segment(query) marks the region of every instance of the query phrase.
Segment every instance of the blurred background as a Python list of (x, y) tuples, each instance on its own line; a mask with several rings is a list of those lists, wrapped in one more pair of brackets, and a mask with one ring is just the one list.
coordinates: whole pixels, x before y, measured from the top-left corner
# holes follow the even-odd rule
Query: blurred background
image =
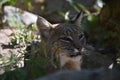
[[(100, 54), (109, 56), (112, 60), (115, 68), (117, 67), (118, 69), (118, 64), (120, 64), (120, 58), (119, 60), (120, 52), (120, 36), (119, 38), (120, 30), (120, 15), (119, 17), (120, 11), (120, 1), (118, 0), (65, 0), (0, 0), (0, 75), (0, 80), (34, 80), (34, 79), (45, 75), (49, 73), (53, 72), (58, 69), (53, 68), (49, 63), (49, 61), (48, 57), (35, 57), (37, 56), (45, 53), (45, 49), (44, 45), (42, 46), (39, 45), (41, 40), (40, 39), (40, 38), (36, 23), (37, 17), (38, 15), (43, 17), (53, 24), (63, 23), (71, 21), (74, 17), (76, 15), (81, 11), (85, 12), (84, 13), (82, 23), (81, 22), (82, 29), (85, 34), (87, 42), (86, 42), (89, 46), (89, 48), (100, 53)], [(59, 65), (57, 61), (55, 65)], [(98, 59), (97, 61), (103, 62)], [(36, 53), (40, 53), (41, 54), (36, 54)], [(91, 63), (86, 63), (89, 64)]]

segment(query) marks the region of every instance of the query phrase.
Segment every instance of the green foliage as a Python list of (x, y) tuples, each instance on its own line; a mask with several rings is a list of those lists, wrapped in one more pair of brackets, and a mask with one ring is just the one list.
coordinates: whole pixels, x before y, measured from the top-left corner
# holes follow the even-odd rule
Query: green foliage
[(26, 4), (27, 2), (28, 10), (34, 9), (33, 8), (32, 4), (30, 0), (25, 0)]
[(0, 8), (1, 8), (3, 4), (9, 1), (10, 0), (0, 0)]
[(27, 76), (26, 72), (21, 69), (16, 69), (16, 70), (4, 72), (6, 73), (2, 75), (0, 75), (0, 80), (29, 80), (27, 77)]
[(12, 5), (14, 5), (15, 4), (17, 0), (0, 0), (0, 7), (1, 9), (2, 5), (8, 2), (9, 3)]
[(24, 59), (23, 58), (22, 54), (20, 57), (19, 54), (13, 54), (11, 51), (11, 55), (10, 58), (4, 58), (4, 56), (0, 57), (2, 58), (0, 59), (1, 63), (0, 66), (1, 64), (0, 68), (4, 70), (6, 72), (11, 71), (11, 69), (17, 68), (17, 64), (20, 63), (18, 62), (22, 60), (20, 59)]
[(90, 15), (90, 12), (86, 9), (85, 5), (84, 7), (81, 3), (78, 3), (73, 0), (68, 0), (69, 4), (78, 12), (81, 10), (82, 10), (88, 15)]
[[(13, 45), (13, 49), (16, 45), (21, 45), (19, 46), (20, 48), (20, 55), (15, 55), (19, 53), (13, 54), (15, 53), (11, 53), (11, 57), (8, 59), (9, 58), (5, 59), (4, 58), (1, 54), (2, 59), (0, 60), (3, 61), (2, 65), (4, 66), (0, 67), (5, 70), (4, 76), (0, 78), (2, 79), (0, 80), (28, 80), (24, 78), (27, 76), (23, 74), (24, 75), (20, 75), (24, 72), (23, 71), (28, 72), (30, 71), (31, 72), (27, 74), (32, 75), (29, 77), (33, 78), (40, 77), (38, 76), (42, 76), (46, 73), (45, 72), (46, 67), (42, 65), (44, 64), (41, 63), (43, 63), (47, 60), (49, 59), (44, 57), (42, 58), (43, 57), (36, 58), (37, 53), (42, 50), (39, 50), (41, 49), (34, 47), (36, 46), (32, 46), (33, 49), (28, 52), (26, 50), (27, 45), (31, 45), (29, 44), (33, 42), (31, 41), (38, 40), (39, 42), (39, 39), (36, 34), (37, 28), (36, 24), (33, 24), (32, 27), (29, 27), (25, 25), (24, 26), (22, 22), (17, 22), (13, 20), (16, 20), (11, 18), (9, 21), (11, 25), (13, 25), (12, 29), (13, 28), (14, 28), (18, 31), (16, 32), (15, 32), (10, 36), (12, 36), (12, 40), (10, 44), (12, 47)], [(29, 60), (26, 60), (25, 58), (25, 67), (24, 65), (25, 69), (27, 66), (27, 70), (20, 71), (16, 71), (17, 68), (18, 70), (17, 64), (20, 61), (24, 58), (24, 54), (31, 54), (31, 56)], [(11, 69), (15, 69), (14, 68), (16, 69), (12, 72), (11, 73)], [(19, 78), (20, 77), (22, 78)]]
[(10, 0), (8, 1), (11, 5), (15, 5), (15, 4), (17, 0)]
[(34, 79), (45, 75), (47, 71), (48, 65), (46, 64), (48, 60), (48, 58), (42, 57), (38, 58), (36, 57), (35, 59), (35, 57), (31, 59), (25, 61), (25, 69), (29, 75), (30, 80), (31, 79)]
[[(21, 61), (22, 60), (23, 62), (24, 54), (26, 54), (27, 50), (26, 52), (26, 47), (32, 43), (32, 41), (38, 40), (38, 41), (40, 40), (37, 34), (37, 28), (36, 24), (33, 24), (30, 26), (25, 25), (23, 22), (17, 20), (17, 18), (18, 18), (20, 14), (19, 13), (17, 14), (15, 13), (14, 15), (9, 17), (7, 21), (8, 24), (12, 29), (14, 33), (11, 35), (12, 41), (11, 39), (10, 45), (12, 48), (16, 48), (16, 47), (20, 49), (20, 51), (16, 53), (12, 53), (11, 51), (11, 55), (10, 58), (3, 58), (5, 57), (1, 55), (0, 61), (2, 61), (0, 68), (4, 70), (6, 72), (3, 75), (5, 76), (1, 76), (0, 79), (1, 80), (29, 80), (27, 79), (26, 78), (26, 74), (27, 70), (26, 72), (23, 68), (21, 72), (21, 70), (17, 70), (19, 69), (18, 66), (19, 61)], [(32, 74), (35, 78), (38, 74), (38, 72), (41, 74), (43, 74), (44, 70), (43, 72), (39, 72), (39, 70), (41, 67), (39, 67), (43, 65), (38, 65), (39, 63), (39, 61), (43, 61), (40, 57), (38, 60), (34, 61), (33, 59), (28, 61), (28, 65), (30, 63), (29, 67), (28, 68), (31, 66), (31, 63), (35, 63), (36, 66), (37, 63), (37, 67), (35, 66), (33, 64), (32, 68), (36, 69), (34, 71), (33, 69), (33, 74)], [(35, 53), (33, 49), (33, 52), (31, 49), (30, 53), (33, 54), (37, 53), (36, 52)], [(15, 69), (14, 71), (10, 71), (14, 69)], [(35, 59), (35, 55), (33, 58)], [(40, 69), (42, 70), (44, 68)]]
[(100, 31), (99, 30), (98, 27), (99, 29), (98, 24), (98, 17), (94, 15), (90, 15), (88, 16), (87, 17), (87, 18), (83, 25), (83, 27), (84, 31), (88, 33), (89, 34), (93, 33), (91, 34), (94, 35), (95, 34)]
[(36, 37), (34, 33), (30, 30), (28, 29), (24, 26), (26, 28), (22, 28), (19, 32), (20, 33), (16, 33), (12, 34), (12, 40), (10, 44), (13, 45), (21, 44), (21, 42), (24, 46), (25, 45), (31, 42), (36, 39)]
[(11, 27), (16, 29), (18, 31), (14, 31), (16, 32), (12, 34), (12, 40), (10, 44), (11, 45), (15, 46), (16, 45), (21, 44), (25, 46), (27, 44), (36, 39), (35, 31), (36, 32), (37, 31), (37, 27), (36, 24), (32, 24), (32, 26), (30, 29), (28, 26), (24, 25), (24, 23), (20, 21), (17, 20), (17, 17), (18, 19), (20, 14), (14, 14), (13, 16), (9, 17), (7, 21), (9, 26), (11, 26)]
[(0, 0), (0, 14), (2, 14), (2, 8), (3, 4), (4, 4), (10, 0)]

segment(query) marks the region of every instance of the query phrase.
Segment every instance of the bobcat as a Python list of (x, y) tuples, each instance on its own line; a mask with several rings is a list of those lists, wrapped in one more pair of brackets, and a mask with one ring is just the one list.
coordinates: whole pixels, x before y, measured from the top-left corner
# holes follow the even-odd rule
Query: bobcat
[(44, 18), (39, 16), (37, 20), (37, 25), (41, 36), (41, 40), (44, 41), (44, 42), (47, 47), (47, 55), (53, 56), (54, 55), (59, 55), (60, 63), (60, 68), (64, 69), (75, 70), (80, 70), (81, 58), (82, 58), (81, 55), (82, 49), (85, 43), (85, 38), (81, 30), (80, 23), (82, 19), (83, 14), (81, 11), (74, 19), (74, 20), (70, 22), (72, 23), (67, 23), (59, 24), (54, 26), (45, 19)]

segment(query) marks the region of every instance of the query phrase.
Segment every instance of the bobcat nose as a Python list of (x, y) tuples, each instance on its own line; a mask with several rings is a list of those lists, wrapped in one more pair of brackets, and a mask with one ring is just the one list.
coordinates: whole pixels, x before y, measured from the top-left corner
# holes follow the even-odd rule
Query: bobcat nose
[(83, 46), (84, 45), (78, 44), (77, 44), (73, 47), (75, 47), (74, 51), (81, 51), (81, 50)]
[(86, 40), (84, 36), (83, 35), (80, 39), (75, 41), (74, 44), (74, 45), (76, 48), (77, 49), (80, 51), (81, 51), (81, 49), (85, 46), (86, 42)]

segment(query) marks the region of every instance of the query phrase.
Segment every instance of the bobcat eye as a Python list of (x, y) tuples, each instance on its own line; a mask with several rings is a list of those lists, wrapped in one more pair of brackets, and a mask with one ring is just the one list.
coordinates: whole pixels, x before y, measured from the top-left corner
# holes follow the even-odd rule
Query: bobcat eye
[(67, 42), (72, 42), (73, 40), (71, 36), (67, 36), (67, 37), (60, 38), (60, 40)]
[(74, 39), (70, 36), (68, 36), (65, 38), (72, 40)]
[(79, 36), (79, 40), (80, 39), (85, 36), (84, 35), (82, 32)]

